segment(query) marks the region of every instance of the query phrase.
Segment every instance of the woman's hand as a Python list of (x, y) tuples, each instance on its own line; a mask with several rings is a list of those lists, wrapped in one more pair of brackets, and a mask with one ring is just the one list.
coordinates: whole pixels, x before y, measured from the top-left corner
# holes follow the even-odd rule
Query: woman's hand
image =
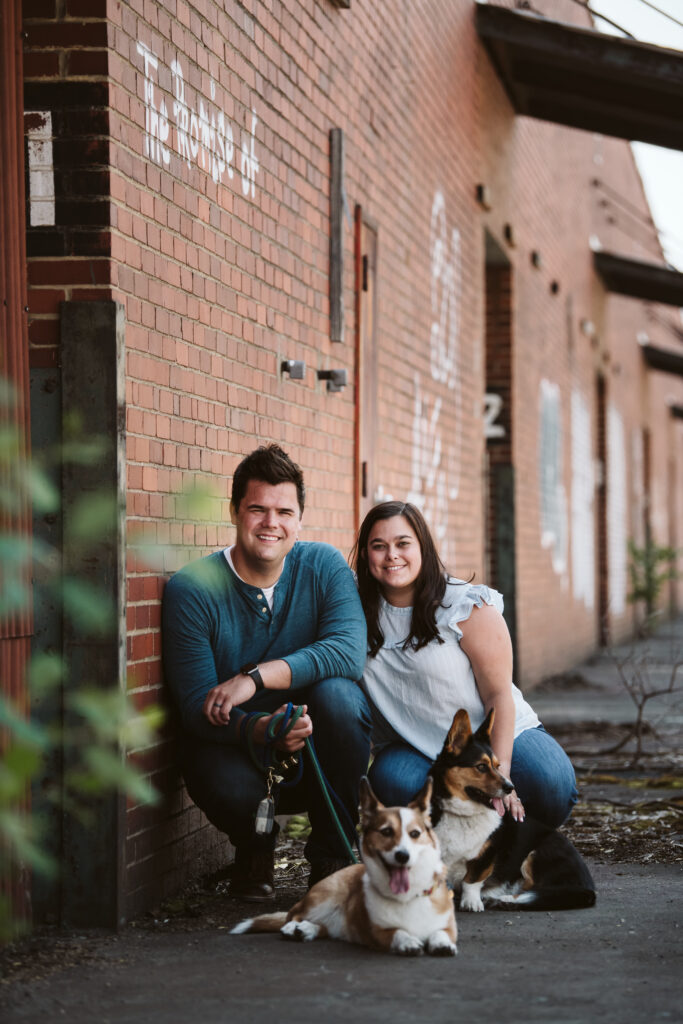
[(524, 806), (514, 790), (502, 798), (493, 798), (493, 807), (502, 818), (507, 809), (515, 821), (522, 822), (525, 817), (525, 813)]

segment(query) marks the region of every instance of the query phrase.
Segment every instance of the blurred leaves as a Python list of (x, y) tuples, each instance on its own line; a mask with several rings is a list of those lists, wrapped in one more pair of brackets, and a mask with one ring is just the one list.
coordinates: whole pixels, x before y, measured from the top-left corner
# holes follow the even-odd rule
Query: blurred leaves
[(64, 525), (65, 541), (72, 545), (81, 545), (86, 546), (96, 544), (102, 537), (111, 535), (116, 527), (119, 513), (118, 504), (112, 492), (99, 490), (82, 498), (70, 508), (68, 520)]
[[(89, 813), (95, 826), (98, 795), (118, 790), (136, 803), (151, 803), (159, 799), (154, 789), (127, 754), (153, 745), (164, 714), (154, 706), (138, 712), (122, 686), (117, 662), (111, 665), (111, 678), (96, 679), (96, 685), (72, 676), (59, 651), (37, 652), (24, 667), (25, 685), (35, 706), (50, 719), (29, 718), (23, 708), (0, 694), (0, 736), (3, 756), (0, 765), (0, 876), (7, 875), (18, 865), (47, 876), (59, 870), (50, 853), (50, 837), (42, 834), (36, 813), (22, 807), (33, 779), (40, 782), (41, 800), (83, 820)], [(116, 495), (103, 489), (86, 494), (71, 507), (62, 525), (64, 540), (77, 565), (87, 565), (90, 579), (64, 572), (62, 550), (35, 536), (27, 538), (18, 525), (0, 534), (0, 616), (16, 615), (31, 607), (35, 588), (64, 620), (67, 631), (82, 647), (106, 637), (115, 637), (118, 629), (117, 609), (104, 581), (93, 585), (102, 543), (111, 544), (120, 523)], [(26, 457), (22, 437), (15, 427), (0, 421), (0, 509), (8, 519), (17, 516), (17, 523), (30, 505), (37, 516), (55, 517), (50, 537), (59, 533), (60, 490), (57, 482), (64, 473), (84, 474), (112, 448), (108, 439), (86, 435), (78, 413), (64, 417), (63, 438), (35, 459)], [(17, 403), (13, 387), (0, 377), (0, 417)], [(14, 933), (9, 900), (0, 898), (0, 936)], [(64, 773), (52, 778), (47, 768), (56, 762), (65, 764)], [(4, 694), (17, 680), (1, 680)]]
[(25, 749), (45, 750), (49, 745), (49, 738), (44, 729), (40, 726), (30, 721), (9, 702), (4, 697), (0, 696), (0, 727), (4, 728), (13, 738), (15, 742), (4, 757), (0, 772), (4, 770), (15, 751)]
[(60, 496), (59, 491), (47, 474), (34, 464), (27, 464), (21, 477), (27, 495), (36, 513), (43, 514), (54, 513), (60, 508)]
[(221, 520), (221, 500), (216, 490), (215, 482), (196, 478), (190, 485), (186, 485), (183, 492), (176, 497), (176, 514), (181, 521), (190, 522), (208, 522)]
[(116, 617), (115, 609), (110, 597), (98, 588), (83, 580), (71, 577), (62, 577), (61, 582), (61, 594), (65, 613), (76, 624), (79, 631), (94, 636), (104, 636), (114, 628)]
[(140, 803), (149, 804), (157, 802), (158, 795), (150, 783), (133, 768), (114, 749), (90, 745), (83, 752), (83, 770), (69, 773), (67, 777), (72, 787), (83, 793), (100, 793), (113, 789), (125, 791), (129, 797)]
[(38, 652), (32, 657), (28, 667), (28, 676), (29, 692), (33, 695), (38, 696), (50, 692), (60, 685), (67, 673), (67, 669), (62, 657), (52, 652)]

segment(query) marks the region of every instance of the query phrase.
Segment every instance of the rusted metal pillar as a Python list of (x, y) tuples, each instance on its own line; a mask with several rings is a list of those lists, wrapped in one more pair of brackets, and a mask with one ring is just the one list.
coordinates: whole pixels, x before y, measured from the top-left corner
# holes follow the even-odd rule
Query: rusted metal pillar
[[(5, 400), (0, 407), (0, 418), (17, 426), (24, 455), (29, 452), (29, 389), (25, 236), (24, 158), (23, 139), (23, 77), (21, 0), (5, 0), (0, 6), (0, 65), (1, 69), (0, 110), (0, 374), (14, 386), (17, 404), (9, 405)], [(0, 684), (4, 696), (12, 701), (22, 711), (28, 712), (28, 695), (23, 673), (30, 653), (31, 609), (26, 607), (10, 611), (0, 619)], [(30, 874), (26, 868), (7, 869), (0, 885), (9, 899), (13, 918), (18, 921), (30, 919)], [(14, 515), (0, 509), (0, 529), (29, 535), (31, 528), (30, 509), (27, 505)], [(28, 792), (22, 802), (25, 810), (30, 806)], [(0, 479), (0, 487), (8, 482)], [(5, 735), (0, 742), (8, 743)]]

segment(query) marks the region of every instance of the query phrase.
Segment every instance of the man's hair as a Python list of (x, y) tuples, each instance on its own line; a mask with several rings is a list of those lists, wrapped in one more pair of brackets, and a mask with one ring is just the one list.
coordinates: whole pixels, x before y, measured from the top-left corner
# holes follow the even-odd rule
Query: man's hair
[(279, 445), (272, 443), (260, 446), (244, 458), (238, 466), (233, 475), (231, 502), (236, 513), (239, 509), (240, 503), (246, 492), (249, 481), (254, 480), (274, 485), (290, 482), (295, 485), (300, 513), (303, 513), (305, 501), (305, 490), (302, 470), (284, 451)]

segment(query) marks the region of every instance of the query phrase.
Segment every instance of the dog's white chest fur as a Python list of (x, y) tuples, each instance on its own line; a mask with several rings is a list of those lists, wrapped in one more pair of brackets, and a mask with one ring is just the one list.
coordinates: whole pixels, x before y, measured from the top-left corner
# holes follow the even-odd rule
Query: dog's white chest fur
[(443, 861), (446, 867), (448, 884), (452, 886), (461, 882), (465, 874), (467, 862), (477, 856), (488, 838), (500, 824), (502, 820), (495, 810), (453, 797), (443, 802), (443, 813), (435, 829), (440, 845)]
[(436, 931), (447, 927), (450, 919), (450, 910), (438, 914), (429, 895), (416, 896), (408, 900), (401, 900), (391, 896), (386, 896), (376, 889), (366, 874), (364, 881), (364, 898), (369, 917), (377, 927), (392, 929), (402, 929), (424, 942)]

